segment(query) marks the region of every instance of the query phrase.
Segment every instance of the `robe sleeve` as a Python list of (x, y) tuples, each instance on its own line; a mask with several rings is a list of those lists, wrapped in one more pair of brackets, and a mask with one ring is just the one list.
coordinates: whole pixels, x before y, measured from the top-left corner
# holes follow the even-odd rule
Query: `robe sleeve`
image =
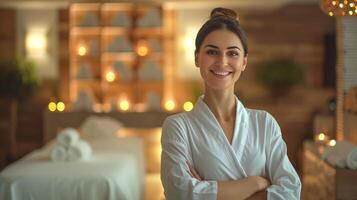
[(162, 148), (161, 161), (161, 179), (164, 189), (166, 200), (179, 200), (183, 199), (188, 200), (215, 200), (217, 197), (217, 181), (200, 181), (190, 176), (188, 167), (186, 161), (192, 162), (189, 145), (188, 144), (185, 126), (182, 119), (178, 118), (172, 118), (168, 117), (165, 121), (163, 125), (161, 141)]
[(285, 199), (294, 200), (299, 200), (301, 191), (301, 183), (299, 177), (294, 168), (290, 162), (287, 155), (287, 148), (282, 136), (280, 128), (278, 124), (274, 118), (271, 116), (270, 124), (270, 128), (271, 133), (270, 137), (270, 143), (267, 147), (267, 165), (268, 175), (272, 185), (267, 188), (267, 194), (268, 200), (287, 200)]

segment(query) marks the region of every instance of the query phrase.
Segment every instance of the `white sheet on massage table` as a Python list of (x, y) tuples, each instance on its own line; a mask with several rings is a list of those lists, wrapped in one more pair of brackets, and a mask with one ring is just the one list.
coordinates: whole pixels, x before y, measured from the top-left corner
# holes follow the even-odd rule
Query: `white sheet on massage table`
[(136, 138), (127, 138), (123, 139), (115, 138), (111, 139), (87, 141), (91, 144), (93, 151), (93, 156), (89, 161), (83, 162), (70, 162), (56, 163), (49, 160), (49, 152), (53, 144), (49, 144), (42, 149), (34, 151), (22, 159), (5, 168), (0, 174), (0, 199), (23, 200), (61, 200), (65, 199), (82, 200), (119, 200), (139, 200), (142, 196), (144, 185), (144, 175), (143, 144), (141, 140)]

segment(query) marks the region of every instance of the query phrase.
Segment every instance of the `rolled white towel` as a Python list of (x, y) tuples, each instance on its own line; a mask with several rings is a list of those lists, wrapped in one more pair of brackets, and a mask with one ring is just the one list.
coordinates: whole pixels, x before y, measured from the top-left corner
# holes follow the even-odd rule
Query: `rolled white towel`
[(357, 169), (357, 146), (347, 141), (338, 141), (334, 147), (330, 147), (326, 148), (322, 156), (322, 158), (329, 162), (331, 165), (343, 168), (347, 167), (353, 169)]
[(58, 145), (58, 144), (54, 146), (51, 151), (51, 160), (55, 162), (63, 162), (67, 160), (67, 149), (62, 145)]
[(348, 154), (346, 162), (348, 167), (351, 169), (355, 169), (353, 170), (357, 169), (357, 148), (355, 145), (350, 151)]
[(74, 144), (69, 147), (67, 156), (68, 154), (67, 160), (70, 161), (82, 161), (87, 160), (91, 157), (92, 153), (92, 150), (90, 145), (86, 142), (82, 140), (80, 140), (76, 143)]
[(117, 136), (117, 131), (121, 129), (123, 125), (118, 121), (112, 118), (108, 117), (101, 116), (97, 116), (93, 115), (95, 116), (89, 116), (81, 125), (80, 129), (83, 137), (87, 139), (91, 139), (116, 138)]
[(66, 147), (68, 147), (76, 143), (79, 139), (79, 135), (77, 130), (73, 128), (66, 128), (59, 132), (56, 139), (58, 144), (60, 144)]

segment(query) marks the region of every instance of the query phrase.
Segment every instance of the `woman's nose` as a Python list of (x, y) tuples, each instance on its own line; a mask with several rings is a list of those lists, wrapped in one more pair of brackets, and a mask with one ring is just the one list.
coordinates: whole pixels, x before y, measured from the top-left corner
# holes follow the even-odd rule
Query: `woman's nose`
[(226, 55), (222, 54), (218, 55), (217, 58), (216, 63), (219, 65), (225, 66), (228, 62), (228, 59)]

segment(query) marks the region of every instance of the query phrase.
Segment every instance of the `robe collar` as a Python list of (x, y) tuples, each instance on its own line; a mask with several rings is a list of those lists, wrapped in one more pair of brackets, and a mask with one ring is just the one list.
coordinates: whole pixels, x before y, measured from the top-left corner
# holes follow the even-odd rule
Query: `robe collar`
[[(210, 121), (214, 120), (218, 122), (213, 113), (205, 102), (203, 101), (204, 95), (201, 95), (198, 99), (193, 110), (192, 111), (196, 116), (201, 118), (202, 119), (208, 120)], [(236, 118), (235, 129), (240, 125), (248, 123), (248, 115), (247, 111), (244, 106), (238, 98), (239, 97), (235, 96), (236, 102)]]

